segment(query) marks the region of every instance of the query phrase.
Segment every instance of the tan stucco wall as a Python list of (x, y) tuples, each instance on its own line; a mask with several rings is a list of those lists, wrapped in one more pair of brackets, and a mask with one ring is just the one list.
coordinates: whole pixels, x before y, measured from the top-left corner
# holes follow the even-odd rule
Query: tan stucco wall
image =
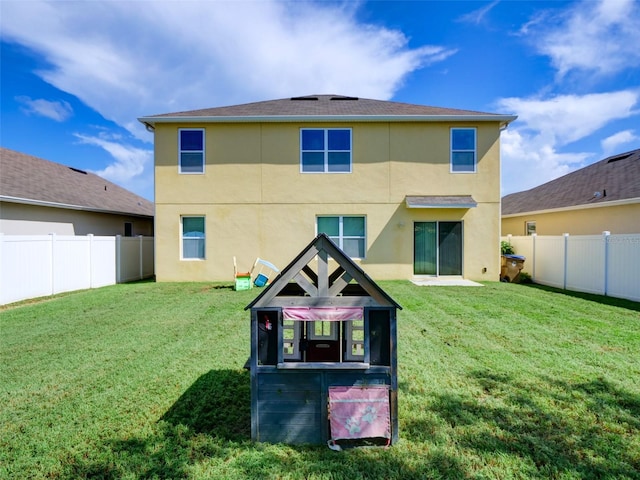
[(600, 234), (604, 231), (609, 231), (614, 234), (640, 233), (640, 203), (634, 204), (571, 210), (559, 212), (536, 214), (505, 218), (501, 220), (502, 235), (525, 235), (525, 222), (536, 221), (536, 234), (541, 235), (560, 235), (567, 233), (574, 235), (585, 235)]
[[(464, 277), (472, 279), (497, 281), (499, 274), (499, 133), (497, 124), (464, 125), (439, 123), (315, 124), (303, 127), (347, 127), (353, 130), (353, 169), (351, 174), (300, 174), (299, 124), (266, 124), (190, 125), (194, 128), (206, 128), (206, 167), (203, 175), (178, 175), (178, 125), (157, 124), (155, 133), (156, 181), (156, 274), (159, 281), (231, 281), (233, 274), (232, 257), (236, 256), (240, 270), (249, 269), (256, 257), (265, 258), (282, 268), (315, 237), (316, 215), (365, 215), (367, 224), (367, 257), (358, 263), (375, 279), (410, 278), (413, 274), (413, 221), (462, 221), (464, 230)], [(478, 127), (478, 171), (474, 174), (451, 174), (449, 160), (449, 129), (453, 127)], [(206, 260), (180, 260), (180, 215), (206, 215)], [(404, 205), (405, 195), (472, 195), (479, 207), (469, 209), (409, 209)]]
[(124, 225), (126, 221), (132, 223), (133, 236), (142, 235), (149, 236), (153, 235), (153, 220), (129, 216), (84, 211), (5, 202), (0, 202), (0, 232), (9, 235), (44, 235), (52, 233), (63, 235), (85, 235), (89, 234), (110, 236), (115, 235), (124, 235)]

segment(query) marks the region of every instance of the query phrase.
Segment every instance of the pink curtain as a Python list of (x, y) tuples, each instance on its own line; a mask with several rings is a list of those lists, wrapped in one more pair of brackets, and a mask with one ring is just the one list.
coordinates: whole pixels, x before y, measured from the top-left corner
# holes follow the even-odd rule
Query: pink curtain
[(282, 309), (283, 313), (283, 318), (286, 320), (309, 321), (346, 321), (361, 320), (364, 318), (363, 307), (286, 307)]
[(391, 438), (390, 425), (389, 386), (381, 386), (354, 387), (341, 386), (329, 387), (329, 417), (332, 440), (370, 438)]

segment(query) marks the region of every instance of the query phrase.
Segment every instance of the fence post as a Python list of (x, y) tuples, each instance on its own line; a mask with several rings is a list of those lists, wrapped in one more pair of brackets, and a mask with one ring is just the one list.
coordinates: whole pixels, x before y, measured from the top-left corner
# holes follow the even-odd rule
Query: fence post
[(139, 242), (139, 280), (143, 279), (143, 273), (144, 275), (143, 268), (143, 237), (144, 236), (140, 235), (138, 236)]
[(50, 254), (51, 252), (50, 259), (51, 257), (50, 266), (50, 295), (55, 294), (55, 247), (56, 233), (49, 233), (50, 243)]
[(3, 260), (4, 238), (4, 234), (0, 232), (0, 305), (4, 305), (5, 299), (2, 292), (6, 292), (3, 283), (3, 277), (2, 272), (5, 271), (5, 273), (7, 268), (3, 269)]
[(567, 290), (566, 289), (567, 285), (567, 281), (568, 259), (568, 243), (569, 233), (565, 233), (563, 234), (564, 240), (564, 250), (563, 273), (563, 289)]
[(88, 239), (88, 250), (89, 256), (88, 254), (89, 263), (88, 267), (89, 273), (89, 288), (93, 288), (93, 238), (94, 234), (89, 234), (87, 235)]
[(609, 259), (609, 249), (610, 231), (603, 231), (604, 249), (604, 285), (603, 287), (605, 297), (608, 295), (608, 281)]
[(536, 243), (537, 235), (536, 233), (532, 233), (531, 238), (532, 236), (532, 265), (533, 263), (532, 270), (532, 280), (535, 284), (536, 278)]
[(121, 235), (116, 235), (116, 282), (117, 284), (121, 283), (121, 264), (122, 260), (121, 255)]

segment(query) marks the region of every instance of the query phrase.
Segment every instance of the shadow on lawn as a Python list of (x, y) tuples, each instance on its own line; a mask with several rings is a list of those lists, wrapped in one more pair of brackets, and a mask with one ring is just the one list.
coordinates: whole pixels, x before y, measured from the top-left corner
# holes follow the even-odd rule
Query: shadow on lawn
[(576, 298), (599, 303), (605, 305), (613, 306), (634, 311), (640, 311), (640, 302), (637, 302), (630, 300), (607, 296), (561, 289), (544, 285), (531, 283), (527, 284), (520, 284), (527, 287), (554, 293), (557, 293)]
[(462, 448), (474, 451), (480, 456), (495, 455), (497, 459), (513, 456), (520, 458), (520, 463), (530, 469), (521, 473), (532, 478), (553, 478), (565, 476), (584, 478), (640, 478), (640, 445), (634, 439), (640, 435), (640, 396), (619, 389), (605, 380), (599, 379), (581, 383), (570, 383), (544, 378), (524, 383), (515, 382), (507, 376), (480, 371), (471, 375), (481, 388), (482, 394), (474, 396), (440, 395), (433, 401), (431, 409), (454, 430), (452, 436)]
[(249, 373), (245, 371), (225, 370), (212, 370), (197, 379), (162, 417), (161, 419), (173, 425), (183, 425), (196, 433), (203, 433), (226, 440), (238, 441), (249, 440), (251, 435), (250, 386), (250, 380)]
[(107, 439), (99, 449), (102, 454), (89, 456), (77, 454), (63, 460), (66, 466), (64, 478), (85, 478), (116, 479), (125, 477), (142, 478), (187, 478), (189, 467), (201, 459), (228, 455), (233, 448), (250, 439), (250, 381), (248, 372), (231, 370), (211, 370), (196, 380), (145, 435), (129, 437), (122, 439)]
[(286, 478), (377, 479), (467, 478), (459, 459), (439, 451), (427, 452), (420, 458), (404, 453), (399, 455), (395, 447), (355, 449), (338, 453), (330, 450), (325, 446), (292, 446), (253, 443), (250, 439), (250, 377), (248, 371), (213, 370), (201, 376), (182, 394), (156, 424), (150, 425), (149, 430), (128, 438), (107, 439), (89, 454), (79, 451), (64, 459), (65, 471), (62, 477), (70, 479), (91, 478), (111, 479), (128, 478), (241, 478), (245, 479)]

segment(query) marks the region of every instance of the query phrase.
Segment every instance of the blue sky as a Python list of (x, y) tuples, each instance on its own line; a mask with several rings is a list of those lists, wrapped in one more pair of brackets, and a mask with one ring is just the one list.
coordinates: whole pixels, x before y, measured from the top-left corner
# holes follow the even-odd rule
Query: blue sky
[(318, 93), (331, 93), (520, 116), (502, 135), (502, 194), (528, 189), (613, 154), (640, 148), (640, 1), (621, 0), (568, 2), (560, 1), (357, 1), (334, 2), (220, 1), (184, 2), (144, 1), (68, 1), (0, 0), (1, 62), (0, 142), (2, 146), (95, 173), (153, 200), (153, 138), (136, 119), (141, 116)]

